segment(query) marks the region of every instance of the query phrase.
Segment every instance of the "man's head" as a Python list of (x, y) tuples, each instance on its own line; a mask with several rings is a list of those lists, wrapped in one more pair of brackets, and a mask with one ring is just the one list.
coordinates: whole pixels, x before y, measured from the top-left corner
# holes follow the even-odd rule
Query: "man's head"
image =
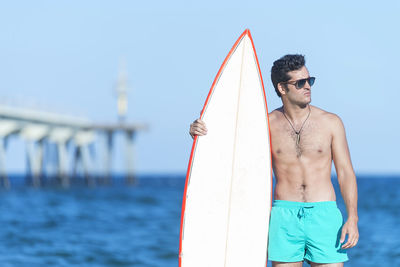
[[(293, 54), (295, 55), (286, 55), (279, 59), (275, 61), (271, 69), (271, 79), (274, 86), (276, 93), (280, 97), (285, 94), (285, 98), (292, 102), (296, 102), (299, 104), (308, 104), (311, 100), (310, 92), (311, 86), (314, 81), (314, 78), (306, 80), (308, 81), (302, 80), (309, 78), (309, 74), (307, 69), (305, 66), (305, 59), (303, 55)], [(306, 97), (306, 99), (302, 98)]]
[(305, 59), (303, 55), (296, 54), (292, 55), (289, 54), (282, 57), (274, 62), (272, 67), (271, 70), (271, 79), (276, 92), (280, 98), (281, 94), (278, 89), (278, 84), (282, 82), (286, 82), (290, 80), (292, 78), (288, 73), (292, 71), (301, 69), (305, 64)]

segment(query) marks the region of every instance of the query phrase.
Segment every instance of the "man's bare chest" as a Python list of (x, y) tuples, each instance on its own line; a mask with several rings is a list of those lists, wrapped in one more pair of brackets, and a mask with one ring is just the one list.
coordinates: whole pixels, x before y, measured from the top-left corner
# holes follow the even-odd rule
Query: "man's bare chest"
[(331, 134), (319, 124), (312, 122), (310, 122), (303, 127), (301, 131), (297, 134), (290, 125), (281, 122), (281, 123), (271, 126), (271, 133), (272, 153), (275, 158), (284, 157), (293, 157), (297, 158), (306, 157), (319, 157), (331, 153)]

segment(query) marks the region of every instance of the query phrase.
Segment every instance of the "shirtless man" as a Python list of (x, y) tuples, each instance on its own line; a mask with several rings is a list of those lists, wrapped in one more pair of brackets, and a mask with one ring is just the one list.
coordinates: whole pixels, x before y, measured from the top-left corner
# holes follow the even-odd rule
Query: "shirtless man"
[[(273, 266), (282, 267), (300, 267), (305, 259), (312, 266), (343, 266), (343, 262), (348, 260), (346, 249), (354, 247), (358, 241), (357, 186), (348, 148), (344, 127), (341, 120), (338, 116), (311, 105), (311, 87), (316, 79), (309, 75), (303, 55), (287, 55), (274, 62), (271, 72), (271, 79), (276, 92), (283, 102), (283, 106), (269, 113), (272, 149), (272, 161), (276, 182), (273, 206), (271, 212), (269, 235), (268, 259), (273, 262)], [(344, 224), (342, 215), (336, 205), (335, 191), (331, 182), (331, 173), (332, 159), (335, 165), (338, 180), (347, 211), (347, 220)], [(189, 134), (203, 136), (208, 132), (205, 123), (198, 119), (191, 124)]]

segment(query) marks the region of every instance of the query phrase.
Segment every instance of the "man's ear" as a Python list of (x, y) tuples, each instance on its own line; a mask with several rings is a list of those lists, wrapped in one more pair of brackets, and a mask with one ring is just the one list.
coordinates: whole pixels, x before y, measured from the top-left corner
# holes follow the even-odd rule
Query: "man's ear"
[(285, 86), (281, 83), (279, 83), (277, 84), (278, 90), (279, 91), (281, 95), (285, 95), (286, 93)]

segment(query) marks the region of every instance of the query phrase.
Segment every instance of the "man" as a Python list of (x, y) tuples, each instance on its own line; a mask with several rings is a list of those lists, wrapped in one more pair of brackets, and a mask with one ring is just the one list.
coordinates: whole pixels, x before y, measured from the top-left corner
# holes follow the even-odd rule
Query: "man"
[[(310, 77), (308, 70), (305, 66), (304, 55), (287, 55), (274, 62), (271, 72), (271, 79), (277, 93), (284, 105), (269, 114), (272, 150), (272, 161), (276, 182), (273, 206), (271, 212), (269, 234), (268, 259), (273, 262), (273, 266), (282, 267), (298, 267), (305, 260), (313, 266), (343, 266), (343, 262), (348, 260), (346, 249), (354, 247), (358, 241), (357, 186), (348, 148), (344, 127), (340, 118), (336, 115), (310, 105), (311, 99), (311, 87), (315, 81), (315, 77)], [(344, 225), (342, 215), (336, 205), (336, 196), (331, 180), (332, 159), (334, 163), (342, 195), (346, 205), (348, 218)], [(190, 136), (207, 134), (206, 124), (199, 119), (190, 124)]]

